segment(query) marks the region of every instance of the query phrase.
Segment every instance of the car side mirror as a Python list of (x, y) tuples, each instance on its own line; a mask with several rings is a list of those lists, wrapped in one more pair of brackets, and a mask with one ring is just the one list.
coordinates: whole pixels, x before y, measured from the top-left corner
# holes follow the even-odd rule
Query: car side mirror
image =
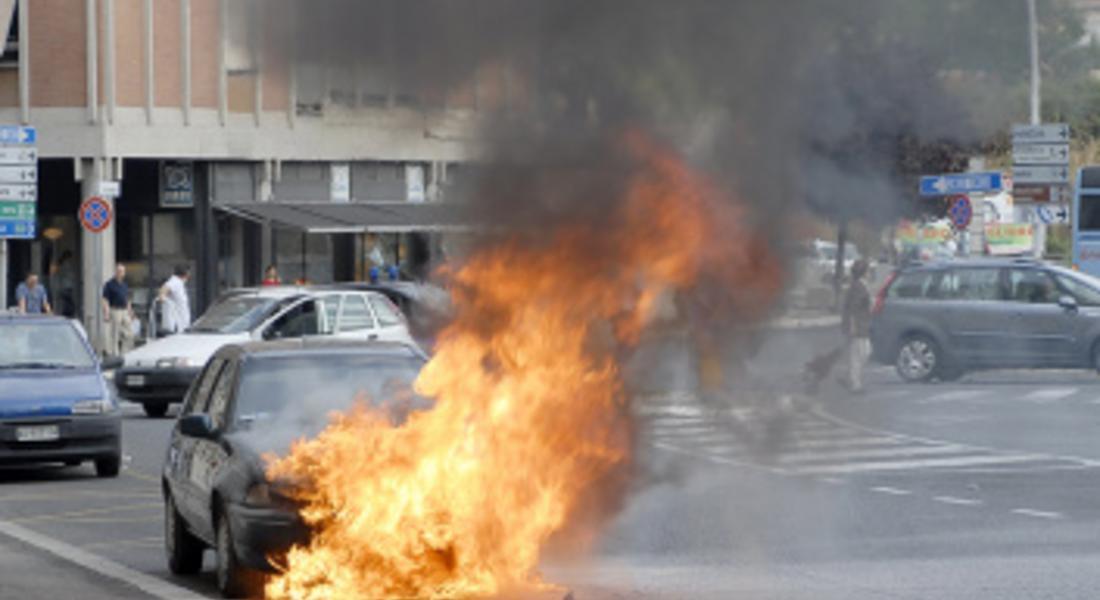
[(1064, 295), (1059, 298), (1058, 303), (1062, 308), (1068, 311), (1076, 311), (1078, 308), (1078, 304), (1076, 300), (1073, 296)]
[(192, 414), (180, 418), (179, 425), (180, 433), (185, 436), (203, 439), (212, 439), (216, 434), (216, 429), (209, 415), (205, 414)]
[(123, 366), (124, 362), (123, 357), (114, 356), (103, 358), (99, 365), (102, 370), (115, 370)]

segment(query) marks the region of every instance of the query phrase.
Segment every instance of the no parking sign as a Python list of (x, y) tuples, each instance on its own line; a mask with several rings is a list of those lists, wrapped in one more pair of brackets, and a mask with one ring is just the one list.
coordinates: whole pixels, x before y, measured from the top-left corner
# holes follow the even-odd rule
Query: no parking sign
[(92, 233), (99, 233), (105, 230), (111, 223), (113, 216), (113, 212), (110, 203), (105, 199), (99, 196), (92, 196), (82, 202), (78, 214), (80, 222), (84, 229)]
[(959, 231), (966, 230), (970, 225), (973, 215), (973, 210), (971, 202), (967, 195), (962, 194), (953, 196), (949, 199), (949, 203), (948, 215), (954, 228)]

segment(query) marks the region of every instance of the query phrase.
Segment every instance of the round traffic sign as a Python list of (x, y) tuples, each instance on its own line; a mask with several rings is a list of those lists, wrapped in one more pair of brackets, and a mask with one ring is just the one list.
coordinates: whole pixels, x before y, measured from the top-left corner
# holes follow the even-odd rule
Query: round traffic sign
[(105, 230), (110, 224), (113, 217), (113, 212), (110, 203), (104, 198), (97, 196), (92, 196), (83, 201), (80, 207), (78, 216), (83, 227), (88, 231), (94, 233), (99, 233)]
[(948, 214), (952, 224), (956, 230), (963, 230), (969, 227), (973, 216), (973, 211), (971, 202), (968, 196), (964, 195), (956, 195), (949, 198), (949, 205)]

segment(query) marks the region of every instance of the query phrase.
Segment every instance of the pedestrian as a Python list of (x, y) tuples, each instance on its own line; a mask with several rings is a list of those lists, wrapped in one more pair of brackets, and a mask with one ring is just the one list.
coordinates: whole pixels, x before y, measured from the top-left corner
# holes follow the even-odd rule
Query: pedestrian
[(109, 356), (120, 356), (132, 349), (134, 336), (133, 327), (134, 314), (128, 286), (125, 280), (126, 276), (126, 265), (118, 264), (115, 270), (115, 275), (104, 284), (102, 291), (102, 304), (104, 319), (106, 326), (105, 353)]
[(18, 305), (18, 312), (25, 314), (49, 314), (53, 312), (48, 299), (48, 295), (45, 286), (39, 283), (38, 275), (34, 273), (29, 273), (23, 282), (18, 285), (16, 291), (16, 297)]
[(270, 264), (265, 271), (265, 275), (262, 281), (262, 286), (277, 286), (282, 284), (276, 265)]
[(869, 291), (864, 280), (868, 270), (867, 260), (859, 259), (851, 267), (851, 280), (844, 299), (842, 322), (842, 328), (847, 340), (848, 362), (848, 378), (847, 383), (851, 391), (858, 393), (863, 392), (863, 368), (870, 355), (870, 345), (869, 334), (871, 311), (871, 300)]
[(379, 283), (380, 272), (379, 267), (375, 266), (370, 268), (368, 272), (368, 276), (370, 284), (375, 284)]
[(395, 265), (390, 265), (387, 269), (387, 275), (390, 281), (398, 281), (400, 274), (400, 269)]
[(173, 274), (159, 290), (158, 299), (162, 304), (162, 325), (165, 331), (170, 334), (182, 332), (189, 327), (191, 320), (191, 315), (186, 285), (190, 278), (190, 266), (181, 264), (175, 267)]

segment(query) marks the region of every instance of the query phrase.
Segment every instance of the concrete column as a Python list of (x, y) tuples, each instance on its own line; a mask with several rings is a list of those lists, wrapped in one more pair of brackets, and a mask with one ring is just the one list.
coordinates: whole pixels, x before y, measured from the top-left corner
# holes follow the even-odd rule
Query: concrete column
[[(97, 349), (102, 350), (102, 344), (104, 328), (100, 298), (101, 287), (112, 275), (116, 258), (115, 231), (116, 219), (113, 218), (109, 226), (101, 233), (91, 233), (82, 229), (82, 301), (83, 309), (82, 320)], [(81, 183), (81, 200), (95, 195), (100, 181), (104, 180), (105, 167), (103, 159), (81, 159), (80, 166), (82, 174)], [(114, 211), (114, 200), (107, 198)]]

